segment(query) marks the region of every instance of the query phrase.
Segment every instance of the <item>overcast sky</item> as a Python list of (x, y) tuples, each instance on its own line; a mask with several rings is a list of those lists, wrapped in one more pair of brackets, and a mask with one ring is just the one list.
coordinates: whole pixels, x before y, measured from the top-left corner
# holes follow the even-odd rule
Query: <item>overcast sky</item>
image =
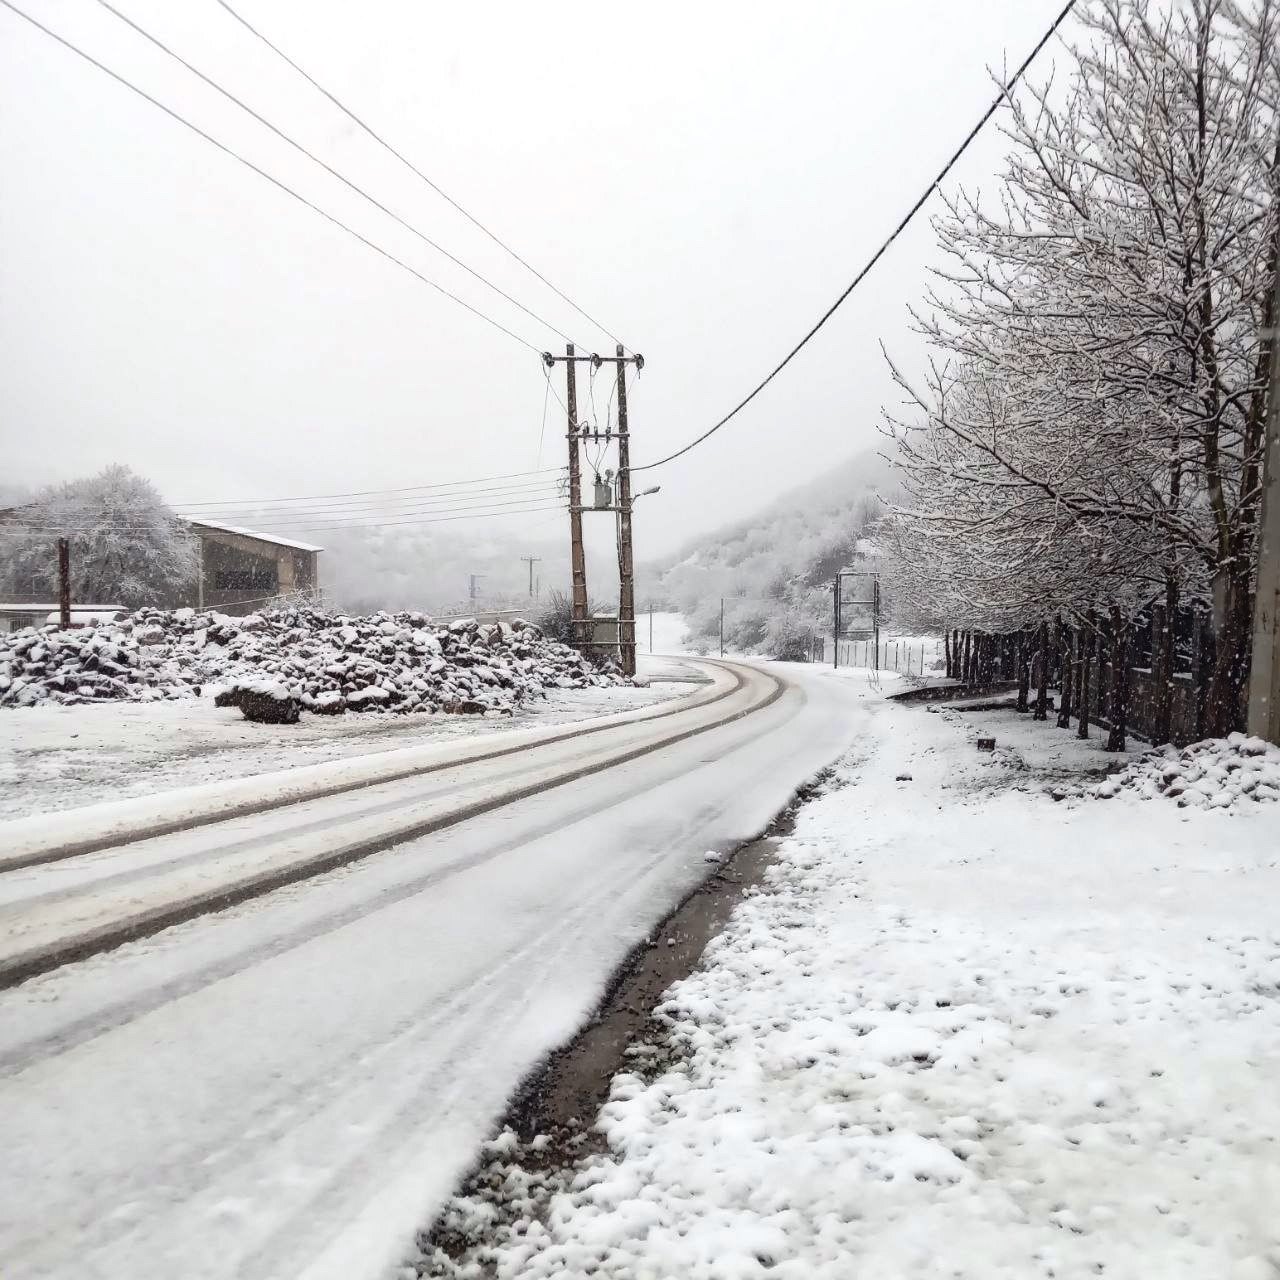
[[(1019, 62), (1050, 22), (1060, 0), (918, 0), (872, 3), (414, 4), (404, 0), (232, 0), (252, 21), (647, 362), (632, 399), (633, 462), (653, 460), (705, 429), (752, 386), (831, 302), (956, 145), (993, 94), (988, 69)], [(546, 383), (537, 357), (344, 234), (3, 9), (0, 13), (0, 427), (6, 480), (45, 483), (126, 461), (178, 502), (389, 488), (515, 471), (561, 462), (564, 430), (555, 401), (542, 437)], [(637, 511), (639, 550), (649, 554), (754, 507), (876, 441), (879, 406), (893, 398), (878, 342), (911, 361), (905, 305), (921, 295), (934, 254), (925, 221), (908, 233), (799, 360), (736, 421), (686, 458), (644, 478), (664, 488)], [(612, 345), (383, 152), (211, 0), (112, 0), (123, 10), (439, 242), (591, 350)], [(563, 350), (563, 339), (510, 306), (253, 123), (92, 0), (15, 0), (35, 15), (533, 344)], [(967, 154), (957, 176), (967, 185), (990, 185), (1004, 146), (994, 130)], [(595, 388), (600, 415), (609, 397), (603, 376)]]

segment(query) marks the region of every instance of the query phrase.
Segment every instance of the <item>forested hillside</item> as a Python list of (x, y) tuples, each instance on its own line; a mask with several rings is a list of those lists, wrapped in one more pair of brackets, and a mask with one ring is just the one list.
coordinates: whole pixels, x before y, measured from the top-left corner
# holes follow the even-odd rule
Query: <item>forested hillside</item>
[(831, 622), (831, 582), (836, 569), (855, 560), (858, 541), (868, 536), (892, 484), (891, 467), (870, 450), (831, 468), (817, 480), (782, 495), (755, 515), (692, 541), (674, 555), (649, 565), (641, 583), (641, 603), (651, 597), (686, 616), (693, 645), (718, 645), (721, 602), (724, 598), (726, 646), (737, 651), (761, 652), (776, 656), (798, 656), (809, 637), (824, 635)]

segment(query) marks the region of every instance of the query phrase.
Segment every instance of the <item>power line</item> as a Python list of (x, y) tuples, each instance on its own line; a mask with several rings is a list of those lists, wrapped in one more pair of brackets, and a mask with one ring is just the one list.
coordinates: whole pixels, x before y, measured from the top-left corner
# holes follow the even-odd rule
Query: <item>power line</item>
[[(302, 531), (334, 532), (339, 530), (368, 529), (404, 525), (423, 525), (469, 519), (499, 518), (504, 516), (564, 511), (564, 501), (503, 510), (485, 512), (474, 511), (461, 514), (395, 519), (377, 519), (362, 523), (336, 523), (322, 526), (314, 522), (298, 524), (297, 528)], [(102, 526), (44, 524), (0, 527), (0, 535), (21, 536), (32, 534), (51, 536), (93, 532)], [(153, 526), (111, 524), (106, 531), (113, 533), (139, 533), (149, 531)]]
[(1004, 102), (1037, 55), (1053, 36), (1074, 7), (1075, 0), (1068, 0), (1052, 24), (937, 175), (847, 287), (804, 336), (758, 385), (721, 419), (683, 447), (657, 461), (630, 468), (632, 474), (664, 465), (684, 455), (708, 438), (731, 420), (743, 409), (782, 371), (819, 331), (868, 274), (939, 186), (1000, 105)]
[(263, 116), (222, 85), (196, 67), (133, 19), (118, 9), (108, 0), (97, 0), (100, 5), (148, 41), (261, 124), (301, 154), (309, 159), (435, 250), (531, 318), (549, 329), (567, 342), (573, 340), (553, 324), (533, 311), (378, 200)]
[(0, 0), (1, 4), (73, 53), (151, 104), (224, 153), (242, 164), (328, 221), (436, 291), (522, 345), (540, 355), (538, 348), (499, 322), (465, 301), (355, 230), (199, 127), (153, 96), (20, 8), (10, 0)]
[(530, 496), (544, 492), (555, 492), (559, 486), (557, 480), (544, 480), (510, 485), (488, 486), (467, 491), (436, 494), (417, 494), (374, 500), (356, 498), (311, 504), (296, 505), (248, 500), (212, 511), (190, 509), (179, 504), (174, 504), (174, 510), (188, 519), (233, 520), (240, 517), (269, 515), (278, 518), (315, 515), (319, 513), (359, 514), (361, 510), (377, 513), (386, 513), (410, 507), (428, 507), (441, 503), (478, 501), (483, 504), (498, 496), (509, 497), (517, 495)]
[(525, 477), (564, 472), (567, 468), (558, 467), (522, 472), (500, 474), (463, 480), (440, 482), (394, 489), (332, 493), (316, 495), (294, 495), (280, 498), (223, 500), (181, 503), (173, 505), (186, 509), (216, 506), (246, 506), (252, 502), (270, 505), (277, 503), (318, 501), (336, 498), (354, 498), (437, 490), (467, 486), (493, 481), (517, 479)]
[(326, 88), (255, 27), (225, 0), (218, 0), (219, 4), (239, 23), (308, 82), (380, 146), (399, 161), (464, 217), (584, 318), (619, 345), (621, 340), (575, 302), (447, 193)]

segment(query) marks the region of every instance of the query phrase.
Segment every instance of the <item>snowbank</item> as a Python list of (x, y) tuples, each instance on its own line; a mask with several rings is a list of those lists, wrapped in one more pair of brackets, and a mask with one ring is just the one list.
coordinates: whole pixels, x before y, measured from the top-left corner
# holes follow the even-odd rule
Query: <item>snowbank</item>
[(1208, 739), (1179, 750), (1170, 746), (1149, 754), (1093, 789), (1092, 794), (1100, 798), (1110, 798), (1130, 790), (1145, 798), (1161, 796), (1176, 800), (1178, 806), (1223, 809), (1280, 799), (1280, 747), (1272, 746), (1259, 738), (1234, 733), (1223, 739)]
[(171, 612), (143, 609), (115, 623), (67, 631), (48, 626), (0, 637), (0, 707), (113, 700), (148, 701), (197, 696), (205, 686), (215, 685), (226, 701), (249, 709), (264, 705), (295, 718), (298, 708), (331, 715), (346, 711), (505, 712), (550, 688), (580, 688), (618, 683), (617, 675), (593, 670), (574, 650), (545, 638), (535, 625), (521, 620), (486, 625), (467, 618), (440, 627), (418, 612), (353, 617), (307, 608), (285, 608), (238, 618), (186, 609)]

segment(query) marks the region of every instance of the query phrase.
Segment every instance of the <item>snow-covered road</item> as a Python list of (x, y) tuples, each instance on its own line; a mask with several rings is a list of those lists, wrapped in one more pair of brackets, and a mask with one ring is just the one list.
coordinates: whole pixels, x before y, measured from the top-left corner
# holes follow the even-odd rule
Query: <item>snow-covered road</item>
[(509, 753), (26, 869), (0, 876), (6, 956), (48, 945), (204, 895), (209, 900), (243, 879), (352, 847), (367, 856), (24, 982), (0, 995), (0, 1101), (7, 1157), (0, 1165), (0, 1260), (22, 1277), (375, 1277), (395, 1260), (455, 1181), (524, 1072), (582, 1021), (617, 962), (706, 871), (705, 852), (754, 835), (806, 777), (836, 756), (859, 731), (853, 689), (789, 668), (785, 677), (732, 665), (739, 686), (716, 700), (693, 698), (683, 710)]

